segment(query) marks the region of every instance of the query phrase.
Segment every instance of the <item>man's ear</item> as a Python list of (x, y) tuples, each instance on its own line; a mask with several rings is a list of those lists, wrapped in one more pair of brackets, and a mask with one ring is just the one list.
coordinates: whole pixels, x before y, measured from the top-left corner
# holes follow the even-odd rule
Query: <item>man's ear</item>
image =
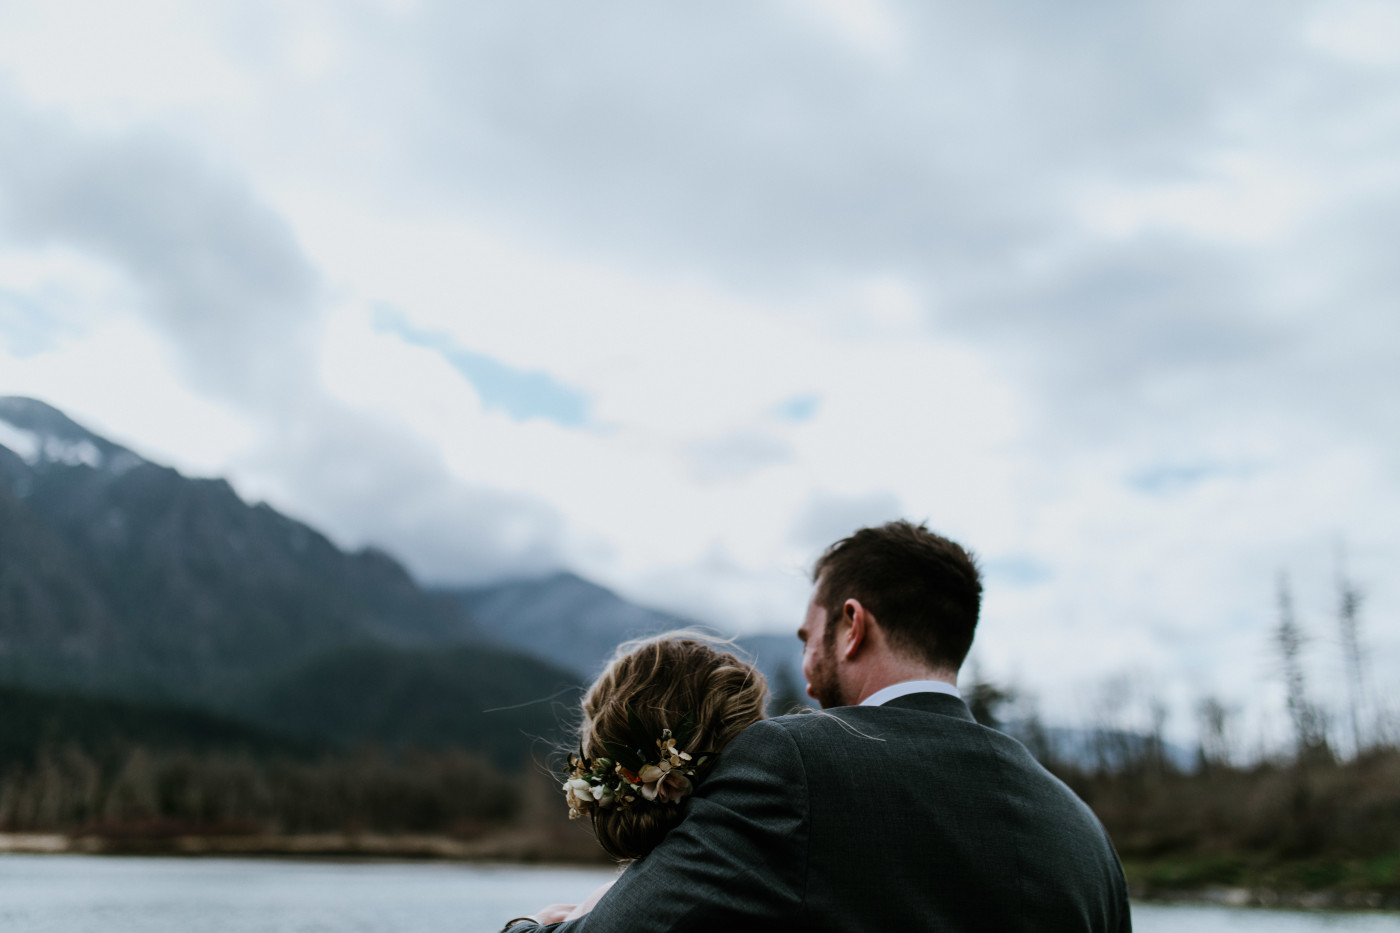
[(846, 629), (845, 645), (841, 650), (841, 657), (846, 660), (854, 658), (870, 634), (869, 627), (874, 619), (858, 600), (852, 598), (845, 601), (843, 605), (841, 622)]

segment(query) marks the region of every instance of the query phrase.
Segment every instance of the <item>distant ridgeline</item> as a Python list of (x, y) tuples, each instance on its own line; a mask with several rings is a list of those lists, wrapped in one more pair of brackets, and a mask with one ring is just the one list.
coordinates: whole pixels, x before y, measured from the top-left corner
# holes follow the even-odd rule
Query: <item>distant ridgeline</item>
[[(100, 729), (79, 727), (80, 721), (133, 724), (159, 708), (208, 712), (209, 722), (184, 719), (185, 747), (200, 747), (196, 734), (233, 740), (214, 720), (247, 726), (234, 744), (265, 755), (289, 738), (312, 748), (357, 747), (467, 749), (513, 771), (553, 750), (581, 685), (594, 675), (620, 640), (692, 624), (678, 617), (640, 607), (572, 574), (449, 591), (422, 588), (392, 557), (372, 549), (346, 554), (319, 532), (263, 504), (247, 505), (223, 479), (190, 479), (89, 431), (48, 405), (28, 398), (0, 398), (0, 683), (39, 692), (0, 694), (0, 760), (34, 753), (34, 742), (92, 744)], [(742, 642), (780, 692), (795, 700), (800, 655), (795, 637), (759, 636)], [(90, 707), (79, 717), (68, 694), (138, 701), (141, 707)], [(120, 729), (143, 743), (170, 729)]]
[[(482, 634), (501, 645), (534, 655), (560, 667), (578, 671), (589, 680), (598, 674), (622, 641), (678, 629), (698, 629), (723, 636), (727, 634), (683, 617), (630, 603), (608, 590), (571, 573), (563, 572), (545, 578), (514, 581), (480, 587), (446, 590), (470, 616), (492, 621), (489, 631)], [(796, 637), (797, 620), (794, 616), (791, 634), (742, 636), (734, 639), (737, 649), (765, 674), (774, 697), (773, 710), (787, 712), (793, 705), (810, 703), (802, 696), (801, 644)]]

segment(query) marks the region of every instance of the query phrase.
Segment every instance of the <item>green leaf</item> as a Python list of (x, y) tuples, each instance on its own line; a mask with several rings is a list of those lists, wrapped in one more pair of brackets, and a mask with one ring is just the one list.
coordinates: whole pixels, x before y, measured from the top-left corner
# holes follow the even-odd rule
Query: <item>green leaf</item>
[(645, 766), (645, 762), (632, 750), (621, 744), (609, 742), (602, 742), (605, 748), (613, 759), (632, 772), (637, 773)]
[(640, 751), (644, 749), (643, 755), (653, 754), (656, 746), (657, 735), (649, 735), (640, 718), (630, 704), (626, 704), (625, 709), (627, 714), (628, 726), (633, 746)]
[(695, 720), (693, 711), (687, 711), (673, 731), (673, 736), (680, 750), (689, 751), (689, 744), (695, 730)]

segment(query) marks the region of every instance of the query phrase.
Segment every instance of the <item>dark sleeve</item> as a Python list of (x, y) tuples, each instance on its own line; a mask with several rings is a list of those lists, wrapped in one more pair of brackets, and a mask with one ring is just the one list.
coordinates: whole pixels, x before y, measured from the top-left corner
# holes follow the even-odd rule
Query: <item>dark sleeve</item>
[(1111, 861), (1111, 879), (1112, 891), (1110, 896), (1116, 913), (1116, 923), (1111, 924), (1112, 933), (1131, 933), (1132, 927), (1129, 891), (1121, 861), (1107, 831), (1100, 821), (1099, 828), (1103, 838), (1108, 857)]
[(1123, 880), (1119, 898), (1118, 898), (1120, 918), (1118, 933), (1131, 933), (1132, 929), (1131, 908), (1126, 881)]
[(775, 930), (795, 927), (804, 899), (808, 845), (808, 795), (805, 771), (796, 744), (784, 726), (762, 720), (744, 731), (722, 754), (713, 772), (698, 786), (685, 818), (648, 857), (629, 867), (589, 914), (579, 919), (542, 928), (553, 933), (643, 933), (699, 931), (733, 933), (749, 929)]

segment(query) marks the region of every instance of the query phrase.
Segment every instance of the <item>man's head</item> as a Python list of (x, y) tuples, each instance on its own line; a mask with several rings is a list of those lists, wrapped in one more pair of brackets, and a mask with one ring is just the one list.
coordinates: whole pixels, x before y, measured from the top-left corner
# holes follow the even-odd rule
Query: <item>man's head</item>
[(799, 635), (805, 644), (803, 669), (812, 695), (825, 707), (853, 704), (879, 687), (920, 674), (953, 681), (971, 645), (980, 607), (981, 581), (972, 555), (953, 541), (903, 520), (876, 527), (862, 529), (830, 546), (812, 569), (816, 589)]

